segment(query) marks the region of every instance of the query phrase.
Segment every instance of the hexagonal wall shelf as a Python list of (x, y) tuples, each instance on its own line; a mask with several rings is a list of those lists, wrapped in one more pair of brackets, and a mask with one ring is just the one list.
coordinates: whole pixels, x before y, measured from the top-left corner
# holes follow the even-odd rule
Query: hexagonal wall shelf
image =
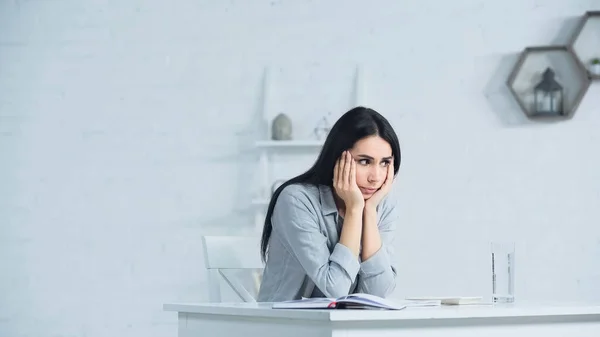
[(583, 15), (575, 31), (571, 40), (570, 45), (577, 57), (577, 60), (584, 69), (586, 69), (588, 76), (594, 80), (600, 80), (600, 11), (589, 11)]
[[(539, 46), (525, 48), (519, 58), (507, 81), (508, 87), (526, 116), (531, 119), (567, 119), (572, 117), (589, 87), (591, 82), (586, 72), (580, 65), (570, 46)], [(562, 97), (552, 103), (544, 102), (535, 90), (548, 87), (547, 79), (555, 86), (549, 85), (553, 88), (561, 88)], [(558, 111), (553, 113), (551, 107), (557, 107)]]

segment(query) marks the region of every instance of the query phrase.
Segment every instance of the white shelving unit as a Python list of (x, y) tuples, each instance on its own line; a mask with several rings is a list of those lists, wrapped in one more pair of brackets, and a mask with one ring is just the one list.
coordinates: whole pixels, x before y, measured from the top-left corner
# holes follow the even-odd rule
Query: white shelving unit
[[(323, 140), (311, 140), (313, 139), (281, 141), (271, 140), (271, 120), (274, 116), (271, 110), (271, 106), (270, 102), (272, 93), (270, 85), (272, 80), (270, 68), (265, 68), (265, 78), (263, 84), (263, 102), (262, 113), (263, 121), (267, 126), (267, 130), (265, 140), (256, 141), (255, 145), (259, 150), (259, 162), (260, 178), (258, 190), (251, 202), (255, 209), (255, 227), (258, 232), (262, 231), (266, 209), (270, 201), (271, 189), (273, 182), (269, 171), (271, 151), (286, 149), (313, 151), (317, 154), (323, 144)], [(365, 93), (363, 68), (357, 65), (354, 81), (354, 91), (351, 96), (350, 105), (353, 107), (364, 104)]]

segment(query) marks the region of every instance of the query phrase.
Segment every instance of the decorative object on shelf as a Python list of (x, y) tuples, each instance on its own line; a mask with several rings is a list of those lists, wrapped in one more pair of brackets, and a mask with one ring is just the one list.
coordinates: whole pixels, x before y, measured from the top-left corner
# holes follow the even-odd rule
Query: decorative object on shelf
[(543, 72), (542, 79), (535, 87), (534, 93), (535, 111), (535, 115), (550, 115), (554, 116), (559, 115), (564, 115), (563, 102), (563, 96), (564, 89), (555, 79), (555, 72), (549, 67)]
[(274, 118), (272, 125), (272, 140), (292, 140), (292, 122), (290, 118), (284, 113), (280, 113)]
[(586, 62), (591, 59), (597, 58), (600, 53), (600, 45), (598, 37), (600, 33), (600, 11), (596, 10), (597, 11), (588, 11), (581, 17), (577, 26), (576, 27), (569, 43), (569, 47), (573, 49), (573, 52), (579, 64), (588, 74), (588, 76), (595, 80), (600, 80), (600, 70), (592, 64)]
[[(571, 47), (556, 45), (554, 46), (540, 46), (528, 47), (523, 50), (507, 81), (508, 88), (524, 113), (530, 119), (567, 119), (572, 118), (582, 100), (590, 86), (591, 80), (585, 69), (580, 66)], [(544, 73), (542, 81), (532, 83), (532, 75)], [(559, 79), (561, 83), (556, 82), (555, 77)]]
[(274, 194), (278, 187), (279, 188), (284, 182), (285, 184), (286, 180), (280, 179), (281, 180), (276, 180), (273, 184), (271, 190), (271, 197)]
[(322, 117), (318, 122), (313, 132), (317, 140), (324, 140), (327, 136), (331, 128), (328, 117), (332, 114), (328, 112), (327, 116)]
[[(538, 117), (542, 118), (557, 117), (564, 119), (572, 118), (591, 84), (591, 80), (600, 80), (600, 45), (597, 38), (600, 26), (600, 10), (588, 11), (582, 16), (567, 45), (534, 46), (525, 48), (521, 54), (507, 81), (508, 87), (521, 109), (530, 119)], [(540, 106), (536, 103), (537, 95), (532, 95), (530, 91), (531, 83), (531, 75), (551, 66), (567, 90), (562, 92), (559, 108), (562, 107), (562, 114), (551, 113), (547, 110), (541, 111)], [(546, 100), (554, 96), (543, 96)], [(529, 97), (533, 96), (533, 100)]]
[(590, 63), (590, 71), (593, 75), (600, 76), (600, 58), (593, 58)]

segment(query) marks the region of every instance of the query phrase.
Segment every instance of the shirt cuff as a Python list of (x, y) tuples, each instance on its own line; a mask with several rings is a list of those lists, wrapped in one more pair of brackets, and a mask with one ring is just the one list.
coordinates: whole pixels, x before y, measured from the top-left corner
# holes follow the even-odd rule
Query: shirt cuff
[(352, 253), (350, 249), (342, 244), (337, 243), (330, 257), (330, 261), (337, 263), (349, 275), (350, 279), (354, 280), (360, 269), (360, 264), (357, 259)]
[(385, 272), (389, 269), (391, 265), (390, 261), (389, 256), (385, 250), (385, 247), (382, 245), (379, 250), (368, 259), (360, 263), (360, 275), (364, 277), (375, 276), (381, 274)]

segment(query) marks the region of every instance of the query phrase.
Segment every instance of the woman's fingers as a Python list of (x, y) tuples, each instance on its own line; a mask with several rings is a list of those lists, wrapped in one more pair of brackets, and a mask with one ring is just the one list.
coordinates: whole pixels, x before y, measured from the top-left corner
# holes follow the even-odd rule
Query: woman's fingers
[(387, 186), (391, 185), (393, 181), (394, 176), (393, 178), (394, 173), (393, 168), (394, 170), (393, 162), (393, 158), (392, 160), (388, 166), (387, 176), (384, 184)]
[(339, 166), (340, 162), (339, 159), (337, 159), (335, 164), (333, 172), (333, 186), (336, 187), (338, 183), (339, 175)]
[(345, 159), (343, 152), (340, 158), (340, 166), (339, 170), (338, 183), (340, 188), (343, 187), (344, 179)]
[(352, 157), (351, 159), (350, 166), (350, 173), (349, 171), (350, 177), (350, 186), (351, 188), (355, 186), (356, 184), (356, 164)]
[(351, 160), (351, 156), (349, 152), (347, 150), (345, 153), (345, 157), (344, 176), (344, 181), (346, 189), (348, 189), (350, 185), (349, 186), (350, 180)]
[(337, 182), (339, 188), (341, 188), (343, 186), (344, 172), (344, 167), (345, 163), (343, 159), (344, 159), (343, 154), (339, 159), (338, 173)]
[(333, 184), (336, 189), (347, 190), (351, 190), (356, 183), (356, 165), (349, 151), (344, 151), (336, 162), (334, 169), (334, 173)]

